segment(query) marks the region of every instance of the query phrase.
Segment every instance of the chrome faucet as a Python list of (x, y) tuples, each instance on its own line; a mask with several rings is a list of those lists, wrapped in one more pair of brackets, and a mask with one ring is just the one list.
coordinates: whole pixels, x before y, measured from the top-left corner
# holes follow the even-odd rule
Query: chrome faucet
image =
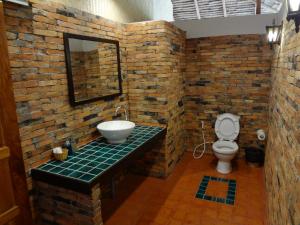
[(128, 120), (128, 114), (127, 110), (125, 106), (118, 106), (115, 111), (115, 116), (117, 116), (118, 112), (121, 108), (123, 108), (125, 113), (125, 119)]

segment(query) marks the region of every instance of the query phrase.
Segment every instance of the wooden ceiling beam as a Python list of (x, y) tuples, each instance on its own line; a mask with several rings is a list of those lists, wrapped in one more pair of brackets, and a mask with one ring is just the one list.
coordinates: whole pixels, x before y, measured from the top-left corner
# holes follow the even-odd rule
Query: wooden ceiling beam
[(256, 14), (261, 14), (261, 0), (256, 0)]
[(194, 0), (195, 7), (198, 20), (199, 19), (201, 19), (200, 11), (198, 3), (198, 0)]
[(223, 8), (224, 17), (228, 17), (227, 16), (226, 4), (225, 0), (222, 0), (222, 4)]

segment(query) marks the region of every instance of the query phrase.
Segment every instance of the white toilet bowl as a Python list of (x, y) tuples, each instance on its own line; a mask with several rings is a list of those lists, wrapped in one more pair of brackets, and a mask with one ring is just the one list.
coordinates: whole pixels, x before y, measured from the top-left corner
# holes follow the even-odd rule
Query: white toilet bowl
[(216, 121), (215, 126), (215, 130), (217, 137), (218, 135), (219, 140), (213, 144), (212, 148), (215, 155), (219, 160), (216, 168), (219, 173), (226, 174), (232, 172), (231, 161), (235, 156), (238, 151), (238, 145), (234, 141), (237, 137), (239, 133), (240, 126), (239, 125), (239, 116), (234, 115), (229, 113), (224, 113), (226, 114), (219, 115)]
[(232, 171), (231, 162), (231, 161), (235, 156), (238, 150), (238, 144), (237, 146), (236, 142), (226, 141), (222, 141), (220, 140), (216, 142), (212, 145), (215, 156), (219, 159), (218, 161), (217, 168), (216, 168), (219, 173), (226, 174), (230, 173)]

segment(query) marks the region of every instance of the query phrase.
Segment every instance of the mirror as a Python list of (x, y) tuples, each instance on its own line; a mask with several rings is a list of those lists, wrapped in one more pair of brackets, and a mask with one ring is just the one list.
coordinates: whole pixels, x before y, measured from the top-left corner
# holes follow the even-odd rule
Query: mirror
[(119, 50), (119, 41), (98, 38), (86, 36), (64, 33), (64, 38), (68, 83), (70, 103), (74, 106), (106, 98), (111, 98), (122, 94), (121, 77), (120, 55)]

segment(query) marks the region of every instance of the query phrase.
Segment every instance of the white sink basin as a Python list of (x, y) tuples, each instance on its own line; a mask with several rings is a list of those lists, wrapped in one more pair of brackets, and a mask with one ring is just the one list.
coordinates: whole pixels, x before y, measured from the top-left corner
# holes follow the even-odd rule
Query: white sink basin
[(115, 120), (117, 121), (113, 121), (103, 122), (97, 125), (98, 132), (99, 131), (102, 135), (102, 136), (106, 138), (109, 143), (114, 144), (118, 144), (126, 142), (127, 137), (130, 135), (133, 130), (135, 126), (135, 123), (129, 121), (123, 120)]

